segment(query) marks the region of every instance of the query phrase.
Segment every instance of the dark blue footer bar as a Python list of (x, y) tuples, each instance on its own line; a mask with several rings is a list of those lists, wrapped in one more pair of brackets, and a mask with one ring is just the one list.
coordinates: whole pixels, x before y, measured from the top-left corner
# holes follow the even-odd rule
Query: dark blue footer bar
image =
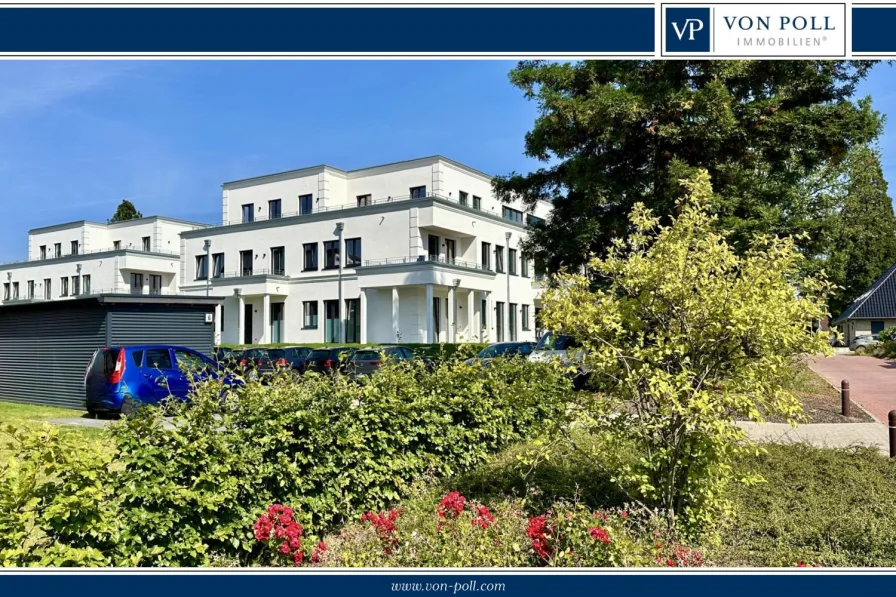
[(101, 574), (70, 574), (0, 575), (0, 585), (6, 595), (55, 594), (76, 597), (117, 594), (132, 597), (164, 597), (207, 595), (218, 597), (244, 597), (248, 595), (355, 595), (371, 597), (411, 593), (438, 595), (571, 595), (636, 596), (640, 595), (714, 597), (721, 595), (728, 597), (778, 597), (844, 595), (892, 595), (893, 574), (832, 574), (828, 571), (810, 568), (787, 573), (729, 574), (678, 574), (597, 574), (584, 572), (575, 574), (526, 573), (512, 574), (483, 574), (474, 572), (438, 573), (433, 575), (363, 574), (275, 574), (228, 573), (216, 574), (170, 573), (139, 575), (117, 573)]
[(235, 7), (185, 8), (166, 7), (22, 8), (0, 8), (0, 52), (5, 53), (311, 53), (555, 53), (576, 54), (599, 53), (654, 53), (654, 7), (502, 7), (479, 8), (467, 7), (396, 7), (374, 8), (340, 7), (308, 8), (303, 7), (271, 8)]

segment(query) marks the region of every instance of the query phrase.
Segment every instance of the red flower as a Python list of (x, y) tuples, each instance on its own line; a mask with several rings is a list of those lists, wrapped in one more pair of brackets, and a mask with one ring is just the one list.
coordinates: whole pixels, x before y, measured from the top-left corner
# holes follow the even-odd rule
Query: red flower
[(472, 521), (473, 526), (478, 526), (483, 529), (487, 529), (494, 521), (494, 517), (486, 506), (479, 506), (476, 508), (477, 516)]
[(599, 540), (605, 544), (609, 544), (611, 541), (608, 532), (604, 529), (599, 527), (595, 527), (588, 530), (591, 537), (595, 540)]
[(398, 544), (398, 540), (395, 536), (396, 528), (395, 522), (402, 511), (393, 508), (387, 513), (380, 513), (368, 512), (362, 515), (362, 522), (370, 522), (376, 530), (376, 532), (384, 546), (386, 553), (391, 553), (391, 549)]
[(528, 537), (532, 540), (532, 549), (538, 556), (544, 560), (548, 559), (551, 553), (551, 549), (546, 536), (551, 533), (547, 525), (545, 515), (537, 516), (529, 519), (526, 532)]
[(322, 553), (328, 550), (328, 548), (323, 541), (320, 541), (313, 551), (312, 558), (312, 563), (320, 563), (320, 558)]
[(445, 495), (439, 503), (437, 507), (437, 511), (440, 518), (457, 518), (462, 512), (465, 506), (466, 500), (459, 492), (454, 491)]
[(292, 550), (288, 541), (284, 541), (280, 546), (278, 550), (281, 554), (287, 555), (291, 553), (293, 551)]
[(256, 540), (261, 541), (267, 541), (270, 537), (273, 526), (270, 520), (266, 515), (262, 514), (254, 525), (254, 529)]
[(292, 558), (293, 564), (296, 566), (300, 566), (304, 559), (304, 552), (300, 550), (293, 553)]
[(621, 513), (620, 511), (620, 516), (623, 518), (628, 518), (629, 515), (627, 511), (622, 511)]
[[(802, 568), (809, 567), (809, 565), (805, 562), (801, 561), (796, 564), (796, 567), (800, 567)], [(821, 565), (816, 563), (811, 563), (811, 567), (815, 568), (819, 568), (822, 567)]]

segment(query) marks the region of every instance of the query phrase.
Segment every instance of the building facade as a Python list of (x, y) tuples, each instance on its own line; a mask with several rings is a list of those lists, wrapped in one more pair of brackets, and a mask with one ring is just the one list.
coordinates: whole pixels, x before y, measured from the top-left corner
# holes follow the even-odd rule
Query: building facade
[[(223, 184), (221, 225), (207, 226), (158, 217), (111, 225), (83, 222), (38, 229), (29, 233), (29, 262), (0, 265), (0, 275), (9, 278), (9, 301), (57, 299), (72, 294), (71, 280), (65, 296), (52, 288), (64, 278), (80, 275), (79, 292), (85, 292), (83, 275), (89, 275), (90, 292), (100, 284), (137, 293), (174, 293), (225, 298), (215, 318), (220, 342), (236, 344), (344, 342), (377, 343), (416, 343), (530, 340), (535, 339), (535, 313), (539, 307), (540, 287), (534, 264), (521, 256), (520, 245), (530, 221), (547, 218), (552, 205), (542, 201), (532, 210), (498, 201), (491, 193), (491, 176), (443, 157), (439, 156), (349, 171), (323, 165)], [(49, 279), (51, 292), (45, 293), (44, 281)]]

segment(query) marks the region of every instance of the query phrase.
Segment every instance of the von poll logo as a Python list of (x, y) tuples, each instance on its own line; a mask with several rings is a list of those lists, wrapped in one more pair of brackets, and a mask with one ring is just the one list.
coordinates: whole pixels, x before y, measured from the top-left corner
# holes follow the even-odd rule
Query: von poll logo
[(844, 57), (846, 53), (846, 3), (786, 4), (768, 3), (732, 4), (712, 3), (696, 5), (678, 4), (663, 4), (662, 9), (662, 54), (668, 56), (703, 55), (707, 54), (729, 58), (775, 57)]

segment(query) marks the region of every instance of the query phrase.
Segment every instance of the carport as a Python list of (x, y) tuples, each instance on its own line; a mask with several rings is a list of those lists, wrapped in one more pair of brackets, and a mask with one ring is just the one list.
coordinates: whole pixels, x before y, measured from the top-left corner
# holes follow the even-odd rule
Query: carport
[(210, 355), (214, 349), (215, 326), (214, 321), (216, 307), (224, 300), (216, 297), (156, 296), (121, 294), (99, 294), (65, 300), (45, 301), (25, 301), (0, 307), (0, 400), (14, 401), (74, 408), (84, 408), (83, 382), (86, 368), (94, 351), (104, 346), (148, 344), (170, 344), (188, 347)]

